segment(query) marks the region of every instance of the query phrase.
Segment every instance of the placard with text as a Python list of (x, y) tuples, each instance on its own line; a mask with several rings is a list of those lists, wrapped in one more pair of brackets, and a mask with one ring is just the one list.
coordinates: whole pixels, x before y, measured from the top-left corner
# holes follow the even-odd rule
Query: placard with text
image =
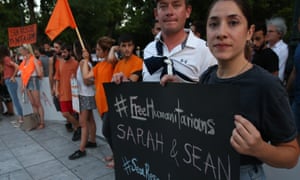
[(29, 44), (36, 43), (37, 37), (37, 26), (36, 24), (32, 24), (30, 25), (18, 27), (10, 27), (9, 26), (8, 31), (9, 47), (15, 47), (20, 46), (23, 44)]
[(113, 150), (115, 162), (115, 174), (117, 180), (122, 180), (126, 179), (135, 180), (181, 180), (186, 179), (191, 180), (195, 179), (216, 180), (239, 180), (239, 154), (230, 146), (230, 138), (234, 126), (233, 115), (238, 113), (239, 97), (239, 91), (236, 87), (225, 85), (201, 85), (199, 84), (171, 83), (164, 87), (157, 83), (125, 83), (118, 85), (111, 83), (104, 85), (109, 107), (109, 116), (111, 123)]

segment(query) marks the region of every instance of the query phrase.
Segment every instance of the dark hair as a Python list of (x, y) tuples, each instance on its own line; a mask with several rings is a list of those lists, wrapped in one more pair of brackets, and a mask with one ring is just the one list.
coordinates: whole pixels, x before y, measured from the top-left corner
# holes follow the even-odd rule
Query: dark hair
[(205, 23), (201, 23), (200, 21), (193, 21), (191, 25), (193, 25), (195, 27), (195, 31), (201, 34), (201, 36), (204, 36), (205, 32), (204, 33), (205, 29)]
[(0, 61), (2, 62), (4, 58), (4, 57), (9, 56), (10, 56), (10, 52), (8, 48), (6, 47), (8, 46), (2, 45), (0, 47)]
[(45, 55), (46, 53), (45, 49), (44, 48), (40, 46), (40, 47), (36, 49), (41, 53), (39, 54), (41, 54)]
[(71, 53), (72, 53), (72, 46), (65, 44), (61, 46), (61, 50), (66, 50)]
[(131, 40), (134, 44), (134, 39), (132, 35), (128, 33), (123, 33), (125, 34), (121, 34), (118, 40), (119, 45), (121, 43), (127, 42), (131, 42)]
[[(188, 5), (190, 0), (185, 0), (186, 5)], [(155, 4), (159, 2), (161, 0), (154, 0), (154, 2)]]
[(263, 31), (263, 35), (266, 35), (267, 31), (266, 24), (262, 22), (257, 22), (259, 23), (255, 23), (255, 32), (259, 31)]
[(214, 0), (210, 6), (208, 10), (208, 12), (207, 19), (208, 17), (208, 16), (211, 10), (217, 2), (222, 1), (231, 1), (236, 2), (234, 3), (238, 6), (245, 17), (247, 21), (248, 29), (250, 28), (253, 23), (252, 14), (252, 13), (248, 0)]
[(65, 45), (66, 44), (62, 41), (58, 40), (53, 43), (54, 44), (55, 43), (61, 46), (61, 47)]
[(104, 51), (108, 50), (109, 51), (111, 47), (112, 47), (115, 42), (115, 40), (107, 36), (102, 36), (104, 37), (100, 37), (97, 42), (98, 46)]

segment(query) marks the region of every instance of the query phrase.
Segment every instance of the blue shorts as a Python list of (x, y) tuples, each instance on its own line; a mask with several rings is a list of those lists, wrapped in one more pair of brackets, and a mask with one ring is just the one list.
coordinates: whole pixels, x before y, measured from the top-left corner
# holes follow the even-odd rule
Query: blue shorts
[(40, 84), (39, 80), (40, 81), (38, 77), (34, 76), (31, 76), (29, 80), (26, 88), (29, 90), (35, 90), (39, 91), (40, 89)]

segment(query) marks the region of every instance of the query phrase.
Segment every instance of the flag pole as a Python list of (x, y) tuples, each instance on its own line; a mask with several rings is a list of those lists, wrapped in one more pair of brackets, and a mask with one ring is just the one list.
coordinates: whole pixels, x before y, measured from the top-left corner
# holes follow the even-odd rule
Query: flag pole
[(78, 27), (76, 27), (75, 30), (77, 35), (82, 48), (83, 49), (85, 49), (85, 47), (82, 39), (80, 33), (78, 29)]

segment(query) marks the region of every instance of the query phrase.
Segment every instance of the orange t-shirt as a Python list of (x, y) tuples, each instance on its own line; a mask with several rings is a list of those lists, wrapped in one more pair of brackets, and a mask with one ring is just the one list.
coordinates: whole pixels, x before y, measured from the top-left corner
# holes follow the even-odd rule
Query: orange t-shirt
[(95, 90), (96, 90), (95, 94), (95, 98), (98, 111), (101, 116), (106, 112), (108, 111), (108, 106), (106, 97), (105, 92), (103, 87), (103, 83), (107, 82), (111, 82), (112, 77), (114, 69), (114, 65), (106, 61), (103, 61), (98, 63), (97, 64), (93, 69), (95, 82)]
[(116, 65), (114, 70), (114, 74), (117, 73), (122, 72), (128, 79), (130, 76), (130, 75), (138, 71), (141, 71), (142, 69), (143, 63), (142, 59), (135, 55), (132, 55), (129, 59), (125, 60), (125, 59), (120, 60)]
[(13, 62), (11, 58), (12, 57), (6, 56), (4, 58), (4, 67), (3, 78), (6, 79), (11, 78), (13, 75), (15, 70), (15, 66), (10, 63)]
[(71, 88), (71, 84), (70, 82), (72, 75), (76, 76), (77, 69), (79, 64), (74, 58), (71, 59), (67, 61), (59, 60), (56, 61), (55, 66), (56, 70), (54, 79), (59, 81), (59, 100), (62, 101), (71, 101), (72, 99)]

